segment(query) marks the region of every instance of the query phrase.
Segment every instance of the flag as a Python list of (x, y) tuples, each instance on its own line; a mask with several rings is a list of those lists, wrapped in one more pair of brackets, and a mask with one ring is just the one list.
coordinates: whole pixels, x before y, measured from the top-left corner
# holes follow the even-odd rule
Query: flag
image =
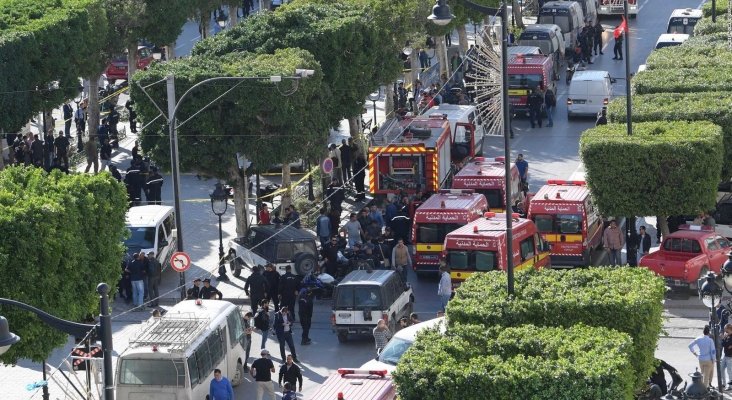
[(619, 26), (615, 28), (614, 33), (614, 38), (617, 38), (622, 34), (628, 31), (627, 19), (626, 21), (623, 15), (621, 24)]

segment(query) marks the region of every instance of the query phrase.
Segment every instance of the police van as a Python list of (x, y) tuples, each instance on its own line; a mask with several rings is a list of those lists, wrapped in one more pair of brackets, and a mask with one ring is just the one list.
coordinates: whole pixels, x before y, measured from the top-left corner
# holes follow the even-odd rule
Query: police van
[(673, 10), (669, 20), (666, 33), (672, 33), (693, 35), (695, 25), (703, 17), (702, 10), (687, 8), (685, 9), (677, 9)]
[(126, 226), (131, 235), (124, 241), (127, 257), (141, 251), (146, 254), (152, 251), (165, 270), (170, 265), (169, 260), (176, 247), (177, 233), (174, 208), (169, 206), (153, 205), (131, 207), (126, 214)]

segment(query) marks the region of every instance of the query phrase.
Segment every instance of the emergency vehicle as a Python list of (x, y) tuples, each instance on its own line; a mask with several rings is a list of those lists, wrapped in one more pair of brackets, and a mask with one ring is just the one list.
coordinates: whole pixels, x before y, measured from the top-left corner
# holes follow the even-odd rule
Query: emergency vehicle
[[(482, 152), (482, 147), (484, 131), (479, 113), (476, 107), (472, 105), (440, 104), (425, 111), (423, 115), (429, 116), (439, 114), (445, 114), (450, 124), (453, 139), (453, 143), (458, 144), (465, 143), (464, 151), (468, 152), (467, 144), (470, 143), (474, 146), (474, 154), (479, 156)], [(472, 124), (475, 137), (471, 138), (471, 132), (464, 127), (468, 125), (458, 126), (457, 123), (468, 124)]]
[[(507, 260), (506, 215), (487, 212), (484, 216), (471, 222), (448, 234), (445, 238), (443, 255), (450, 269), (451, 279), (453, 288), (458, 287), (462, 281), (475, 272), (506, 270)], [(513, 234), (512, 247), (513, 254), (512, 258), (515, 271), (527, 268), (541, 268), (550, 266), (549, 245), (539, 235), (536, 225), (528, 219), (519, 218), (518, 214), (513, 214), (512, 230)]]
[(428, 198), (415, 212), (412, 230), (413, 256), (414, 254), (413, 268), (417, 274), (437, 271), (439, 266), (439, 259), (445, 237), (450, 232), (480, 217), (488, 208), (488, 202), (484, 195), (476, 193), (472, 190), (454, 190), (442, 190)]
[(552, 266), (589, 266), (591, 262), (591, 253), (602, 244), (603, 221), (593, 203), (589, 189), (584, 181), (549, 180), (530, 200), (528, 210), (528, 218), (534, 222), (545, 240), (551, 243), (552, 248), (551, 252)]
[(391, 378), (386, 370), (371, 370), (340, 368), (337, 373), (330, 376), (309, 399), (314, 400), (395, 400), (397, 395), (395, 386)]
[[(624, 0), (598, 0), (599, 4), (598, 11), (598, 15), (620, 15), (624, 14)], [(627, 0), (628, 4), (628, 13), (631, 18), (637, 17), (638, 9), (637, 0)]]
[[(492, 160), (481, 157), (476, 157), (465, 164), (461, 170), (454, 176), (452, 184), (452, 189), (472, 189), (477, 193), (483, 194), (486, 198), (488, 202), (489, 211), (498, 212), (503, 212), (506, 210), (505, 197), (505, 157), (498, 157)], [(520, 179), (518, 170), (516, 166), (512, 164), (511, 169), (511, 182), (512, 204), (523, 201), (523, 195), (520, 189)]]
[(469, 123), (455, 123), (456, 127), (463, 127), (469, 134), (470, 142), (467, 146), (467, 155), (463, 150), (458, 152), (451, 134), (450, 123), (445, 113), (428, 116), (409, 117), (388, 120), (371, 138), (368, 157), (369, 179), (369, 189), (372, 194), (379, 195), (397, 194), (403, 191), (411, 195), (419, 191), (436, 192), (447, 184), (452, 175), (452, 163), (474, 156), (475, 127)]
[(554, 79), (554, 64), (553, 57), (547, 55), (533, 54), (517, 54), (509, 57), (508, 69), (509, 91), (509, 101), (513, 108), (513, 113), (528, 112), (528, 97), (534, 89), (550, 89), (556, 94), (556, 87)]

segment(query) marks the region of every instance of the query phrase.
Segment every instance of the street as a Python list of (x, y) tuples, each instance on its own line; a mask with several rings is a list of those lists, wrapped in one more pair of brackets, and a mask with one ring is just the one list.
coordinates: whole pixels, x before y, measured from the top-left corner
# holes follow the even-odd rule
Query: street
[[(511, 159), (521, 152), (529, 163), (530, 191), (536, 191), (549, 179), (583, 179), (583, 169), (578, 156), (578, 140), (583, 131), (594, 126), (594, 118), (568, 120), (566, 106), (567, 86), (563, 75), (558, 83), (557, 106), (554, 116), (554, 127), (532, 129), (526, 118), (514, 120), (513, 126), (516, 136), (511, 142)], [(295, 342), (305, 381), (301, 398), (308, 398), (327, 377), (340, 367), (358, 367), (376, 355), (372, 337), (356, 338), (340, 345), (330, 326), (330, 300), (319, 300), (316, 304), (310, 336), (314, 342), (308, 346), (299, 346), (300, 327), (295, 325)], [(182, 174), (181, 179), (182, 213), (184, 248), (194, 261), (185, 278), (188, 287), (194, 277), (211, 277), (216, 275), (218, 256), (218, 231), (217, 218), (211, 210), (209, 195), (213, 190), (216, 179), (199, 179), (193, 174)], [(667, 335), (660, 338), (657, 356), (677, 368), (684, 378), (697, 367), (697, 362), (686, 346), (695, 337), (699, 335), (708, 315), (699, 299), (693, 296), (675, 296), (665, 302), (666, 318), (664, 325)], [(699, 0), (641, 0), (638, 18), (629, 20), (631, 72), (635, 72), (640, 64), (644, 64), (659, 35), (665, 31), (668, 18), (674, 8), (699, 7)], [(0, 366), (0, 385), (3, 389), (2, 399), (41, 399), (40, 389), (26, 390), (26, 385), (41, 380), (41, 365), (23, 359), (17, 366)], [(113, 303), (113, 320), (115, 357), (124, 351), (130, 338), (136, 334), (142, 321), (148, 319), (151, 310), (133, 311), (118, 297)], [(618, 81), (614, 86), (614, 97), (625, 96), (625, 62), (612, 60), (612, 29), (620, 23), (620, 17), (602, 19), (605, 28), (604, 55), (594, 57), (592, 70), (606, 70)], [(422, 321), (434, 317), (439, 307), (437, 280), (420, 279), (410, 272), (409, 279), (416, 299), (414, 309)], [(248, 300), (243, 290), (247, 270), (241, 279), (229, 274), (231, 281), (213, 283), (224, 293), (224, 299), (248, 308)], [(163, 308), (171, 306), (179, 297), (178, 274), (166, 269), (161, 290)], [(197, 39), (198, 29), (196, 24), (188, 22), (176, 44), (176, 56), (187, 55)], [(128, 136), (114, 154), (114, 161), (122, 170), (129, 165), (130, 152), (135, 136)], [(49, 387), (52, 399), (65, 398), (65, 392), (73, 393), (67, 381), (56, 372), (51, 380)], [(229, 210), (223, 217), (224, 245), (236, 236), (233, 204), (229, 202)], [(484, 143), (484, 156), (489, 157), (503, 156), (503, 137), (488, 137)], [(64, 348), (56, 350), (47, 361), (53, 367), (61, 366), (73, 348), (71, 339)], [(250, 378), (234, 390), (237, 399), (253, 398), (254, 384)], [(170, 176), (164, 175), (163, 204), (172, 205), (173, 194)], [(281, 362), (278, 342), (270, 338), (267, 347), (276, 366)], [(261, 337), (254, 333), (249, 363), (258, 357)], [(331, 132), (331, 142), (347, 136), (347, 122), (339, 130)], [(380, 121), (384, 118), (383, 95), (375, 110)], [(261, 185), (280, 182), (278, 176), (265, 176)], [(371, 102), (366, 102), (367, 120), (373, 117)], [(85, 373), (79, 372), (78, 377), (83, 382)], [(301, 212), (314, 212), (318, 210), (301, 210)], [(467, 31), (472, 38), (472, 28)], [(457, 43), (457, 33), (452, 40)]]

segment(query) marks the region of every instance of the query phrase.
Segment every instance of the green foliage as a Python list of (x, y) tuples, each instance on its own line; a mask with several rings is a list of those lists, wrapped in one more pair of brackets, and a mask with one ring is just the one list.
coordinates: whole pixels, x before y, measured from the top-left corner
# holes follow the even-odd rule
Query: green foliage
[(720, 32), (706, 35), (692, 36), (684, 42), (683, 46), (705, 46), (726, 47), (728, 43), (728, 38), (726, 32)]
[(652, 70), (659, 69), (696, 68), (708, 66), (712, 64), (716, 67), (732, 68), (732, 53), (723, 46), (701, 45), (685, 45), (668, 47), (652, 51), (646, 62), (647, 70)]
[[(515, 297), (510, 300), (505, 294), (507, 278), (502, 272), (474, 274), (457, 290), (455, 297), (448, 305), (447, 314), (450, 328), (459, 324), (481, 324), (487, 326), (517, 326), (528, 324), (568, 328), (580, 323), (597, 327), (603, 327), (627, 333), (633, 338), (633, 349), (630, 354), (636, 388), (645, 381), (654, 367), (653, 356), (662, 325), (662, 302), (665, 290), (663, 280), (646, 269), (634, 268), (596, 268), (587, 270), (556, 271), (548, 269), (523, 271), (516, 274)], [(612, 396), (596, 398), (618, 398)]]
[[(322, 87), (323, 72), (311, 54), (301, 49), (282, 49), (270, 54), (231, 53), (221, 57), (193, 57), (156, 65), (133, 76), (131, 96), (137, 104), (138, 114), (143, 121), (151, 121), (159, 115), (159, 111), (141, 91), (138, 84), (145, 86), (163, 79), (171, 73), (175, 76), (176, 97), (179, 101), (184, 92), (196, 84), (206, 79), (217, 77), (260, 77), (237, 82), (217, 81), (194, 90), (181, 104), (176, 117), (179, 123), (203, 110), (178, 130), (181, 167), (183, 171), (198, 171), (221, 178), (228, 178), (236, 165), (234, 153), (241, 152), (257, 165), (268, 166), (277, 163), (289, 162), (302, 158), (314, 158), (313, 153), (325, 148), (329, 123), (325, 109), (327, 103), (331, 101), (328, 91)], [(162, 121), (141, 132), (141, 146), (150, 153), (158, 164), (167, 168), (170, 164), (168, 127)], [(163, 82), (146, 89), (157, 104), (164, 108), (166, 103), (166, 87)], [(289, 79), (297, 68), (314, 69), (315, 75), (306, 79)], [(268, 78), (273, 75), (283, 75), (282, 83), (272, 83)], [(233, 89), (219, 100), (216, 99), (229, 89)]]
[(727, 14), (726, 12), (722, 14), (718, 14), (716, 22), (712, 22), (711, 17), (706, 17), (699, 20), (696, 24), (694, 28), (694, 35), (707, 35), (717, 33), (727, 33)]
[[(125, 226), (125, 213), (127, 209), (127, 197), (124, 187), (106, 173), (95, 175), (66, 175), (56, 171), (50, 175), (37, 168), (10, 167), (0, 171), (0, 230), (4, 233), (0, 238), (0, 274), (11, 280), (12, 284), (0, 285), (0, 297), (14, 299), (34, 306), (61, 318), (78, 321), (99, 313), (98, 295), (95, 290), (97, 283), (104, 282), (115, 288), (121, 274), (120, 265), (124, 250), (122, 240), (127, 233)], [(12, 347), (1, 359), (5, 362), (14, 363), (20, 358), (29, 358), (38, 361), (45, 359), (54, 348), (66, 343), (68, 337), (43, 323), (34, 315), (11, 306), (0, 306), (0, 314), (8, 319), (12, 331), (21, 337), (22, 341)]]
[(199, 56), (218, 56), (234, 51), (243, 51), (271, 54), (278, 48), (300, 48), (311, 52), (323, 68), (325, 86), (333, 95), (333, 99), (325, 111), (334, 127), (343, 119), (361, 114), (365, 97), (379, 84), (393, 80), (402, 68), (398, 55), (405, 42), (395, 42), (393, 32), (366, 17), (366, 7), (355, 7), (354, 3), (310, 4), (304, 2), (291, 4), (273, 13), (261, 13), (251, 16), (235, 27), (199, 43), (194, 47), (193, 54)]
[(444, 335), (432, 330), (419, 334), (416, 341), (404, 355), (393, 376), (401, 400), (453, 400), (490, 398), (498, 400), (533, 399), (632, 399), (635, 378), (631, 364), (633, 341), (628, 334), (604, 328), (590, 327), (580, 324), (565, 328), (528, 325), (504, 328), (496, 326), (487, 329), (481, 325), (468, 325), (452, 324)]
[(718, 66), (712, 63), (707, 63), (707, 65), (696, 68), (682, 68), (646, 70), (639, 73), (632, 79), (632, 94), (667, 93), (671, 92), (680, 93), (712, 91), (732, 91), (732, 68), (724, 66)]
[[(717, 18), (721, 15), (726, 15), (728, 11), (728, 5), (727, 1), (723, 0), (716, 0), (716, 8)], [(703, 16), (711, 18), (712, 12), (712, 1), (706, 1), (702, 6)]]
[[(732, 92), (701, 92), (699, 93), (665, 93), (633, 96), (633, 122), (666, 121), (709, 121), (721, 127), (723, 133), (724, 151), (721, 180), (726, 181), (732, 177)], [(611, 102), (608, 108), (608, 118), (611, 123), (625, 123), (626, 111), (625, 99), (617, 98)], [(678, 58), (679, 62), (685, 62), (686, 58)]]
[(721, 170), (723, 146), (721, 128), (709, 122), (658, 121), (633, 124), (633, 136), (627, 136), (625, 124), (610, 124), (586, 130), (580, 140), (580, 156), (586, 168), (586, 180), (598, 207), (604, 215), (686, 215), (712, 208), (715, 202), (716, 188)]

